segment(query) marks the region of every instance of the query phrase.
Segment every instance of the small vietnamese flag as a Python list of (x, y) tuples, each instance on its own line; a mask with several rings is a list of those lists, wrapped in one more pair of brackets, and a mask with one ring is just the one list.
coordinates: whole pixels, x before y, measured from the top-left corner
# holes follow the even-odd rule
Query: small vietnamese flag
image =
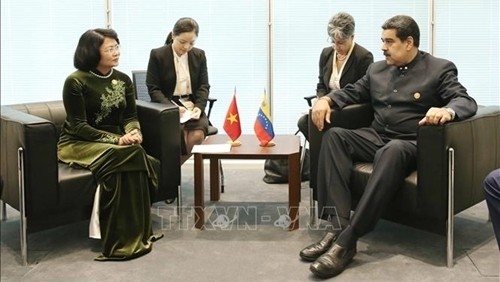
[(271, 118), (269, 105), (268, 105), (265, 90), (264, 92), (260, 108), (256, 119), (254, 125), (254, 129), (256, 136), (260, 142), (261, 146), (268, 146), (270, 142), (275, 136), (273, 128), (272, 120)]
[(223, 127), (228, 136), (230, 137), (233, 142), (237, 140), (240, 137), (241, 133), (241, 127), (239, 115), (237, 106), (236, 97), (236, 88), (225, 118)]

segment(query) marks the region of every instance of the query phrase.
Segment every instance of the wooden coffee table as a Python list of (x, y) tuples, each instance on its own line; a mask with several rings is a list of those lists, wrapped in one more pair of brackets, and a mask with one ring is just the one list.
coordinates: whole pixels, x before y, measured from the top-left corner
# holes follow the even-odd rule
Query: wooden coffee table
[[(203, 159), (208, 159), (210, 163), (210, 201), (218, 201), (220, 198), (220, 174), (219, 161), (222, 159), (288, 159), (289, 166), (288, 171), (289, 195), (289, 214), (290, 221), (289, 230), (293, 230), (297, 229), (299, 225), (298, 216), (300, 196), (300, 137), (295, 135), (278, 135), (273, 139), (276, 145), (272, 147), (261, 147), (255, 135), (242, 135), (239, 139), (242, 145), (236, 147), (232, 147), (230, 152), (220, 153), (194, 153), (194, 181), (195, 227), (199, 229), (203, 229), (205, 220), (204, 207), (204, 184)], [(228, 140), (227, 135), (213, 135), (208, 137), (202, 144), (225, 144)]]

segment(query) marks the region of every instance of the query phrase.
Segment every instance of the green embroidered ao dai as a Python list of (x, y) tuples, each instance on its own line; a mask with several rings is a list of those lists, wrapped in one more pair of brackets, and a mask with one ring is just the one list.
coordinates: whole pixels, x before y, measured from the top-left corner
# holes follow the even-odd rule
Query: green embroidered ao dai
[(150, 213), (151, 194), (158, 186), (159, 161), (148, 155), (140, 145), (118, 145), (119, 138), (124, 134), (140, 127), (137, 117), (133, 85), (131, 79), (125, 74), (115, 69), (108, 75), (104, 76), (78, 70), (68, 76), (63, 87), (63, 99), (67, 117), (61, 132), (58, 148), (59, 160), (72, 166), (90, 169), (100, 186), (99, 216), (102, 245), (102, 254), (95, 260), (125, 260), (134, 258), (150, 252), (152, 248), (152, 242), (161, 237), (153, 235)]

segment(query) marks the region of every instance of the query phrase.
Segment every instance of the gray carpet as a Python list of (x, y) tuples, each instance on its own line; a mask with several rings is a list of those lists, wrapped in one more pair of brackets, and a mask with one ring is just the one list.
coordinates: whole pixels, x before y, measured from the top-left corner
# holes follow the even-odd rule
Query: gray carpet
[[(299, 249), (322, 237), (321, 227), (313, 228), (308, 225), (309, 190), (307, 181), (302, 183), (302, 189), (299, 231), (286, 231), (288, 191), (287, 183), (270, 185), (263, 182), (263, 166), (261, 162), (241, 163), (229, 162), (224, 164), (226, 190), (217, 204), (209, 201), (208, 178), (205, 185), (206, 213), (206, 229), (202, 231), (194, 229), (193, 198), (193, 177), (192, 162), (187, 162), (182, 169), (183, 204), (182, 221), (176, 216), (175, 206), (157, 202), (152, 209), (155, 232), (163, 232), (166, 237), (155, 243), (152, 253), (135, 260), (124, 262), (96, 262), (92, 259), (99, 255), (100, 245), (98, 241), (88, 238), (88, 222), (82, 222), (32, 234), (28, 238), (29, 266), (21, 266), (19, 251), (19, 214), (9, 207), (6, 220), (1, 223), (1, 281), (319, 281), (308, 270), (309, 264), (300, 260), (298, 256)], [(345, 281), (499, 281), (499, 253), (487, 213), (487, 205), (483, 202), (455, 217), (455, 264), (453, 268), (446, 268), (445, 238), (437, 235), (381, 220), (374, 231), (361, 239), (358, 244), (358, 252), (353, 261), (343, 273), (332, 280)]]

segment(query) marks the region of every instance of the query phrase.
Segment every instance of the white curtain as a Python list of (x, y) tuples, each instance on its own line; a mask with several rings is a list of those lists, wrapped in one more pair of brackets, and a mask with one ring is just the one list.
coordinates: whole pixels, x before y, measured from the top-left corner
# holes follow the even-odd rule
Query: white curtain
[(68, 74), (74, 70), (73, 63), (73, 55), (79, 38), (86, 30), (97, 27), (103, 27), (105, 23), (104, 4), (103, 0), (69, 1), (45, 0), (1, 0), (1, 105), (37, 101), (61, 100), (64, 80)]
[[(209, 0), (205, 1), (187, 0), (180, 2), (156, 0), (121, 0), (112, 2), (112, 26), (120, 36), (122, 54), (119, 69), (131, 75), (131, 70), (146, 69), (150, 50), (163, 44), (167, 35), (178, 18), (186, 16), (195, 18), (201, 27), (196, 46), (206, 50), (212, 97), (218, 98), (210, 119), (223, 134), (222, 124), (235, 87), (237, 91), (237, 100), (244, 134), (253, 134), (253, 125), (263, 92), (267, 85), (267, 59), (268, 0)], [(356, 22), (356, 41), (373, 52), (375, 60), (381, 60), (380, 42), (381, 26), (386, 19), (397, 14), (409, 14), (418, 22), (421, 32), (421, 49), (427, 51), (429, 22), (428, 1), (366, 0), (336, 1), (329, 0), (299, 1), (274, 0), (273, 118), (275, 133), (290, 134), (296, 132), (296, 123), (301, 113), (308, 110), (303, 96), (314, 94), (317, 81), (319, 55), (323, 47), (328, 46), (326, 27), (329, 18), (336, 12), (345, 11), (353, 15)], [(33, 0), (1, 0), (1, 104), (9, 104), (36, 101), (59, 100), (64, 79), (73, 69), (73, 55), (79, 36), (87, 29), (105, 26), (105, 2), (101, 0), (77, 1)], [(434, 0), (436, 15), (435, 55), (455, 61), (459, 70), (459, 78), (479, 104), (500, 104), (498, 92), (499, 60), (498, 30), (499, 26), (499, 2), (495, 0), (460, 1)]]

